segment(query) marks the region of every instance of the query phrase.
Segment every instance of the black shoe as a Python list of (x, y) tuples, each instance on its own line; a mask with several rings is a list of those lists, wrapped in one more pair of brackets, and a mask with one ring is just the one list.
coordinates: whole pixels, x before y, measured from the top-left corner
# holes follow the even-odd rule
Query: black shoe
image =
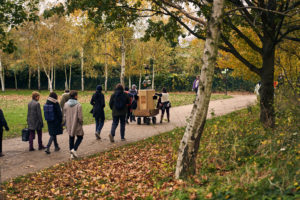
[(126, 141), (126, 138), (122, 138), (121, 141)]
[(2, 153), (0, 153), (0, 157), (3, 157), (5, 155)]
[(50, 154), (51, 153), (49, 149), (47, 148), (45, 151), (46, 154)]
[(31, 149), (28, 150), (30, 151), (35, 151), (35, 149), (33, 148)]
[(38, 148), (40, 149), (38, 150), (43, 150), (47, 148), (43, 146)]
[(60, 147), (55, 147), (55, 151), (58, 152), (56, 151), (60, 151)]
[(100, 140), (101, 139), (100, 135), (101, 134), (96, 132), (95, 135), (97, 140)]

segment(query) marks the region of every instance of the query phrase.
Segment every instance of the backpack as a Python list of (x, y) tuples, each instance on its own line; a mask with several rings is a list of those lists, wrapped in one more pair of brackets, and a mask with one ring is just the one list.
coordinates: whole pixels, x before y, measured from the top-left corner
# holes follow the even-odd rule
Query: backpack
[(124, 94), (120, 92), (121, 93), (117, 93), (114, 100), (114, 105), (117, 110), (121, 110), (125, 108), (123, 107), (126, 107), (126, 101), (125, 96)]
[(54, 106), (51, 104), (45, 104), (44, 107), (44, 116), (46, 121), (54, 121)]

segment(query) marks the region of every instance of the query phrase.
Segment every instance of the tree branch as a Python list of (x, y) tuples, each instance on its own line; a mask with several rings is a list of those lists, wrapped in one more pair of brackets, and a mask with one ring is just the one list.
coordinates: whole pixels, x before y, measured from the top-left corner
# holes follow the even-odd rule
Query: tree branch
[(291, 15), (285, 14), (285, 13), (273, 10), (265, 9), (260, 7), (252, 6), (245, 6), (243, 7), (239, 7), (226, 12), (225, 14), (229, 14), (230, 13), (238, 10), (251, 9), (255, 9), (260, 10), (266, 12), (270, 12), (276, 14), (285, 16), (290, 17), (294, 17)]
[(229, 48), (222, 48), (220, 49), (225, 49), (225, 51), (229, 52), (233, 55), (249, 68), (249, 70), (259, 75), (261, 74), (261, 69), (260, 69), (256, 67), (243, 57), (235, 48), (222, 33), (221, 36), (222, 39), (228, 47)]

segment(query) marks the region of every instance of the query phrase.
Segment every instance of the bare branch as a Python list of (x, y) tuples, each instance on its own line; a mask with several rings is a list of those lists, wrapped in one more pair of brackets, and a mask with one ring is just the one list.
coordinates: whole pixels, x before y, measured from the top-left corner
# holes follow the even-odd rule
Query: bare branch
[(286, 14), (283, 12), (281, 12), (273, 10), (265, 9), (260, 7), (252, 6), (246, 6), (244, 7), (239, 7), (226, 12), (225, 14), (230, 14), (228, 13), (234, 12), (238, 10), (251, 9), (255, 9), (260, 10), (266, 12), (270, 12), (275, 14), (282, 15), (288, 17), (294, 17), (291, 15)]

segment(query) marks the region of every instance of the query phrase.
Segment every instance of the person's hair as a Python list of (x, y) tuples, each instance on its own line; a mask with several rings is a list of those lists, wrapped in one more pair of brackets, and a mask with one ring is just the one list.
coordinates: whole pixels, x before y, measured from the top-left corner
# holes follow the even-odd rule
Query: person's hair
[(125, 87), (125, 91), (129, 91), (129, 88), (127, 87)]
[(167, 92), (166, 88), (163, 88), (162, 91), (163, 93), (167, 93)]
[(57, 100), (58, 97), (56, 93), (55, 92), (51, 92), (49, 95), (49, 97), (50, 97)]
[(116, 90), (122, 90), (123, 92), (124, 89), (122, 84), (118, 83), (116, 86)]
[(39, 92), (33, 91), (32, 94), (32, 99), (36, 100), (37, 97), (41, 95), (40, 94)]
[(67, 89), (63, 92), (68, 93), (71, 91), (68, 89)]
[(72, 90), (71, 92), (70, 90), (70, 97), (71, 99), (75, 99), (76, 96), (78, 96), (78, 92), (76, 90)]

